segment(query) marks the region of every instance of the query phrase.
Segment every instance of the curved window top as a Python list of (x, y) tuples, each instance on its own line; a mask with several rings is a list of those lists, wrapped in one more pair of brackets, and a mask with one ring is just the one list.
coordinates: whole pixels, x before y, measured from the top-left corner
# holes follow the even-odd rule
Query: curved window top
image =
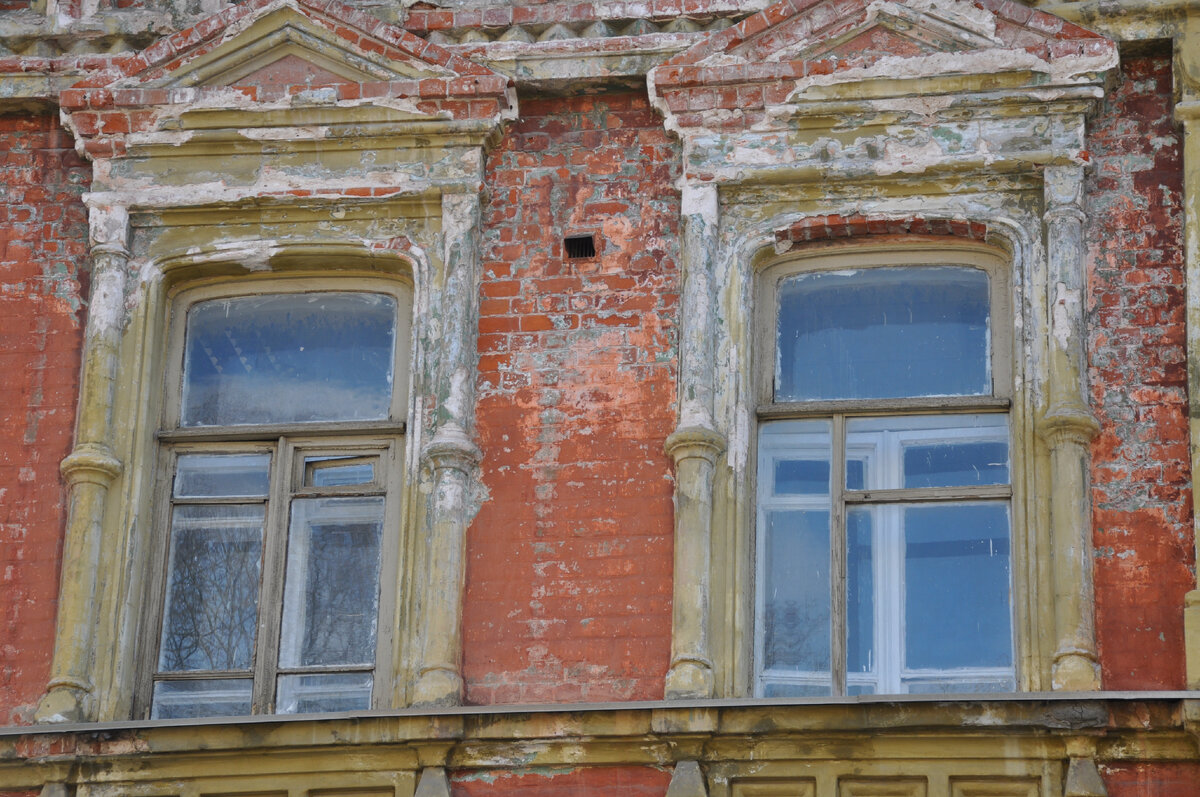
[(192, 305), (187, 314), (180, 423), (185, 427), (305, 422), (383, 420), (389, 416), (394, 378), (397, 306), (395, 298), (383, 294), (325, 292), (276, 294), (207, 300)]
[(992, 393), (989, 316), (989, 277), (982, 269), (957, 266), (897, 266), (893, 267), (799, 273), (786, 278), (779, 283), (775, 386), (775, 401), (893, 398), (950, 395), (984, 395)]

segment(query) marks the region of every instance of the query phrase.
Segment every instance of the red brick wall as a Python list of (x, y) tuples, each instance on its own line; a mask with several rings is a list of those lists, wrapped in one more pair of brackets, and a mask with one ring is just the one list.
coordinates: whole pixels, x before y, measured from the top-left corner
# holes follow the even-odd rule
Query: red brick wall
[(627, 797), (661, 797), (665, 794), (671, 778), (671, 772), (649, 767), (622, 766), (584, 769), (565, 769), (561, 771), (552, 768), (534, 773), (517, 773), (502, 771), (459, 773), (451, 776), (452, 794), (456, 797), (488, 797), (504, 794), (518, 794), (523, 797), (607, 797), (612, 794)]
[[(464, 631), (466, 694), (471, 704), (659, 699), (669, 658), (672, 551), (672, 481), (663, 442), (674, 426), (675, 320), (678, 304), (676, 253), (679, 153), (642, 93), (585, 98), (522, 101), (522, 118), (490, 158), (486, 175), (493, 196), (485, 219), (484, 281), (481, 307), (478, 430), (484, 456), (482, 477), (491, 495), (469, 531)], [(562, 237), (576, 231), (597, 232), (597, 259), (563, 260)]]
[(28, 721), (28, 711), (44, 690), (52, 652), (65, 495), (57, 464), (69, 451), (74, 421), (81, 340), (80, 310), (81, 304), (80, 266), (84, 261), (87, 234), (86, 213), (78, 195), (87, 187), (90, 171), (73, 152), (71, 137), (59, 128), (54, 115), (26, 117), (0, 117), (0, 320), (0, 526), (0, 725)]
[(1194, 586), (1187, 401), (1181, 147), (1172, 119), (1172, 82), (1170, 57), (1125, 58), (1120, 82), (1091, 125), (1088, 147), (1096, 166), (1089, 183), (1089, 298), (1092, 401), (1103, 428), (1093, 447), (1093, 482), (1096, 606), (1096, 622), (1106, 689), (1183, 689), (1182, 604), (1184, 593)]
[(1109, 797), (1197, 797), (1200, 793), (1200, 763), (1189, 763), (1139, 762), (1119, 765), (1106, 765), (1101, 767), (1101, 772)]

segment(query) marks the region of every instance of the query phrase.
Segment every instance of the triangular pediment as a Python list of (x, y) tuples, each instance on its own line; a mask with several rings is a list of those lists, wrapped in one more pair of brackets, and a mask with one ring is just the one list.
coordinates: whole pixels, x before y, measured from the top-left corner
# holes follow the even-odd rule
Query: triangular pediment
[(515, 115), (516, 97), (508, 77), (337, 0), (246, 0), (131, 55), (113, 60), (111, 69), (91, 74), (58, 94), (67, 123), (91, 157), (121, 157), (130, 152), (168, 152), (186, 146), (209, 153), (253, 141), (253, 146), (312, 148), (315, 140), (335, 136), (343, 146), (371, 147), (376, 138), (419, 135), (419, 142), (430, 142), (442, 134), (474, 141)]
[(882, 58), (901, 59), (995, 50), (1061, 51), (1068, 42), (1104, 40), (1096, 34), (1058, 18), (1007, 0), (784, 0), (670, 59), (666, 65), (714, 66), (824, 60), (866, 66)]
[(354, 8), (325, 0), (249, 0), (153, 45), (138, 55), (137, 68), (109, 86), (115, 88), (254, 87), (321, 86), (338, 84), (491, 75), (491, 70), (455, 55)]

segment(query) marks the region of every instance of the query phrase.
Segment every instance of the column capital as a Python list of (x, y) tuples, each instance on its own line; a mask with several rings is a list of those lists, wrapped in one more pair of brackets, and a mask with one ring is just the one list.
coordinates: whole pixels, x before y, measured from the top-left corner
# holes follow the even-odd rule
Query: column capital
[(60, 463), (60, 472), (69, 485), (81, 483), (91, 483), (103, 487), (109, 486), (122, 472), (122, 464), (107, 445), (100, 443), (81, 443)]
[(716, 458), (724, 451), (726, 444), (724, 436), (710, 428), (699, 426), (687, 426), (676, 429), (665, 441), (664, 448), (667, 454), (672, 457), (676, 465), (687, 458), (702, 458), (710, 464), (715, 464)]
[(93, 254), (110, 253), (128, 257), (128, 243), (130, 230), (128, 208), (118, 205), (92, 205), (89, 209), (89, 240)]
[(1049, 447), (1054, 448), (1065, 443), (1073, 443), (1086, 446), (1093, 440), (1100, 430), (1100, 424), (1090, 411), (1082, 407), (1059, 406), (1050, 408), (1035, 426), (1037, 433)]
[(453, 423), (447, 423), (440, 427), (422, 452), (422, 459), (435, 469), (449, 468), (469, 473), (482, 459), (481, 451), (462, 428)]

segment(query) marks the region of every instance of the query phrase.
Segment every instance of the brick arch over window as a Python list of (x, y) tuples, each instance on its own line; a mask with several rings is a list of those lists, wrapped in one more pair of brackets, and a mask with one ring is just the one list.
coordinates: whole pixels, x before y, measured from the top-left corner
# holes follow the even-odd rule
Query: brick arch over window
[(957, 219), (914, 216), (893, 217), (856, 215), (846, 216), (833, 214), (806, 217), (774, 231), (776, 253), (781, 254), (805, 243), (846, 239), (862, 239), (874, 236), (943, 236), (971, 241), (984, 241), (988, 239), (989, 228), (986, 222)]

